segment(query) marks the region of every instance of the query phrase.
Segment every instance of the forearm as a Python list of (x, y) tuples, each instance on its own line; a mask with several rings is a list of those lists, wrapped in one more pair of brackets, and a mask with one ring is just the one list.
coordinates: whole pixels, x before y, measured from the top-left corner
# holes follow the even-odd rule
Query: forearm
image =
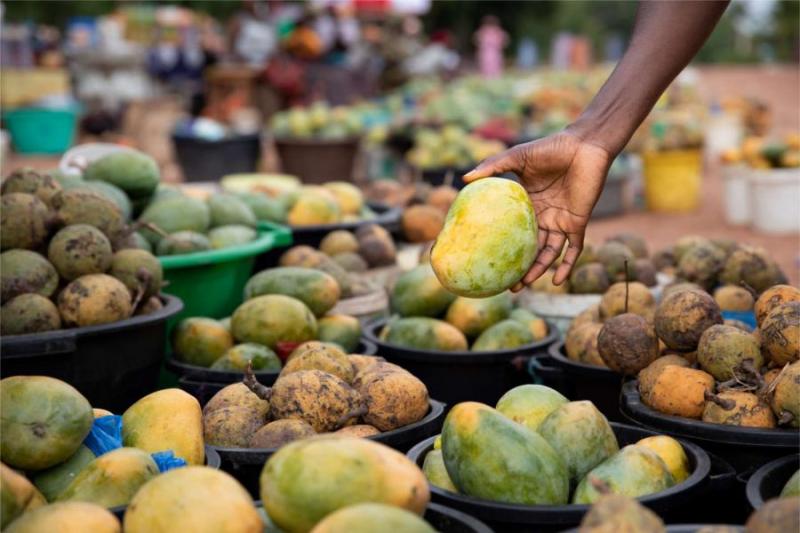
[(642, 1), (639, 6), (633, 36), (626, 52), (614, 71), (590, 104), (569, 130), (588, 142), (600, 146), (614, 156), (620, 152), (655, 104), (659, 97), (672, 81), (691, 60), (708, 37), (726, 8), (730, 0), (716, 1)]

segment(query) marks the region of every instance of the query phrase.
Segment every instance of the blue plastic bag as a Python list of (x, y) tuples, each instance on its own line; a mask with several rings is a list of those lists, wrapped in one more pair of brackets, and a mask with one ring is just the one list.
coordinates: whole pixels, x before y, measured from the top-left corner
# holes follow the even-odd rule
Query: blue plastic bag
[[(93, 452), (96, 457), (122, 447), (122, 417), (118, 415), (110, 415), (95, 419), (91, 429), (83, 443)], [(186, 466), (187, 462), (183, 459), (175, 456), (173, 450), (167, 450), (151, 454), (161, 473), (165, 472), (172, 469)]]
[(756, 319), (755, 315), (753, 311), (722, 311), (722, 315), (723, 319), (728, 320), (737, 320), (742, 322), (748, 325), (751, 329), (755, 329), (757, 326)]

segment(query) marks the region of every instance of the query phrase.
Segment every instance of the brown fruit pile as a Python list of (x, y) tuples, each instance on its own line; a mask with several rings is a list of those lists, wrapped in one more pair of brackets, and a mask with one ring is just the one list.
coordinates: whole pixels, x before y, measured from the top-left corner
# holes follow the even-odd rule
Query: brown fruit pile
[(246, 373), (244, 382), (227, 386), (214, 396), (203, 409), (205, 440), (207, 444), (224, 447), (253, 448), (277, 448), (289, 442), (316, 434), (332, 432), (364, 437), (400, 428), (418, 421), (427, 414), (429, 402), (427, 389), (423, 383), (407, 371), (378, 357), (345, 353), (333, 346), (313, 341), (302, 344), (292, 352), (274, 385), (270, 389), (258, 383), (251, 371)]

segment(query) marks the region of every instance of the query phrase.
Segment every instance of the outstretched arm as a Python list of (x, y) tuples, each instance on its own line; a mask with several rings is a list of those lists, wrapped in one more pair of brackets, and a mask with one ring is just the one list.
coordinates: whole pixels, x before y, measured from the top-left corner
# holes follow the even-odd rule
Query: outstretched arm
[(702, 46), (728, 5), (729, 0), (676, 2), (644, 1), (639, 4), (633, 35), (629, 47), (609, 78), (579, 118), (562, 132), (536, 141), (516, 146), (485, 161), (464, 177), (466, 182), (507, 172), (515, 172), (529, 193), (537, 215), (539, 226), (539, 251), (534, 263), (522, 282), (528, 285), (542, 275), (559, 256), (564, 246), (568, 242), (567, 252), (554, 277), (554, 283), (561, 284), (568, 276), (582, 249), (586, 225), (603, 188), (608, 168), (652, 108), (659, 97)]

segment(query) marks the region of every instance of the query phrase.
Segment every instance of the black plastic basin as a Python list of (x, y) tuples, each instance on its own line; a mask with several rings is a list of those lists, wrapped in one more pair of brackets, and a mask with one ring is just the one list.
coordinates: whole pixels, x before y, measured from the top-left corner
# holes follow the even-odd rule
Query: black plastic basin
[(794, 454), (770, 462), (755, 471), (748, 481), (746, 487), (746, 493), (748, 502), (753, 509), (758, 509), (767, 501), (774, 498), (779, 497), (785, 485), (791, 477), (800, 467), (800, 455)]
[(576, 361), (568, 358), (564, 350), (564, 341), (559, 341), (550, 346), (546, 356), (542, 356), (531, 360), (529, 366), (529, 373), (534, 380), (556, 389), (570, 399), (590, 400), (611, 421), (622, 422), (626, 421), (619, 411), (619, 396), (624, 376), (607, 368)]
[[(481, 520), (498, 532), (534, 532), (559, 531), (577, 526), (590, 506), (586, 505), (525, 505), (496, 502), (453, 493), (431, 485), (430, 490), (434, 501), (462, 511)], [(664, 491), (638, 498), (640, 502), (650, 508), (666, 521), (675, 521), (686, 517), (686, 508), (705, 493), (711, 468), (710, 459), (703, 449), (687, 441), (680, 441), (690, 462), (691, 474), (686, 480)], [(611, 423), (621, 447), (657, 433), (622, 424)], [(407, 456), (421, 467), (426, 454), (433, 448), (434, 436), (419, 443), (408, 452)]]
[(641, 400), (638, 390), (638, 381), (634, 380), (624, 384), (620, 398), (620, 410), (624, 416), (638, 425), (669, 435), (692, 441), (729, 462), (739, 474), (751, 472), (770, 461), (786, 455), (800, 452), (800, 440), (797, 429), (773, 429), (751, 428), (709, 423), (661, 413), (645, 405)]
[(488, 352), (457, 351), (451, 352), (418, 349), (396, 345), (380, 340), (377, 336), (389, 319), (379, 319), (365, 325), (363, 329), (364, 338), (378, 347), (378, 354), (391, 362), (401, 366), (416, 376), (425, 383), (431, 396), (438, 398), (451, 406), (463, 401), (478, 401), (492, 405), (506, 392), (512, 388), (530, 381), (526, 373), (527, 358), (547, 352), (548, 347), (559, 338), (556, 329), (548, 322), (548, 335), (542, 340), (513, 349)]
[(0, 338), (2, 369), (3, 377), (18, 375), (45, 375), (65, 381), (80, 391), (93, 406), (120, 413), (143, 396), (156, 390), (160, 367), (165, 355), (167, 332), (167, 320), (181, 311), (183, 305), (180, 299), (170, 295), (162, 295), (163, 308), (147, 315), (138, 316), (108, 324), (52, 331), (43, 333), (7, 336)]
[[(266, 461), (276, 452), (278, 448), (266, 449), (256, 449), (219, 447), (213, 446), (221, 458), (223, 470), (229, 473), (242, 483), (256, 499), (259, 494), (259, 477)], [(403, 453), (420, 440), (437, 434), (441, 426), (445, 405), (437, 400), (429, 399), (430, 406), (427, 415), (418, 421), (403, 427), (394, 430), (381, 433), (367, 438), (382, 443)]]

